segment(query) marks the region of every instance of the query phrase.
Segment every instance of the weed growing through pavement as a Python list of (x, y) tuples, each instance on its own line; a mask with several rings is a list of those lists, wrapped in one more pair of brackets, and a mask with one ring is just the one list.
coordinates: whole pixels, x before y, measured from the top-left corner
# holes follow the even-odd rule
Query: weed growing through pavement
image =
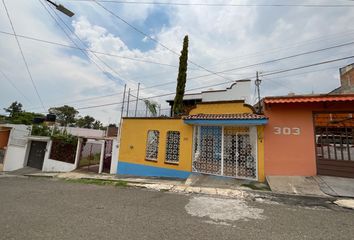
[(127, 186), (127, 182), (125, 181), (120, 180), (112, 181), (107, 180), (93, 179), (68, 179), (64, 180), (67, 182), (74, 183), (88, 184), (103, 185), (107, 185), (124, 187)]

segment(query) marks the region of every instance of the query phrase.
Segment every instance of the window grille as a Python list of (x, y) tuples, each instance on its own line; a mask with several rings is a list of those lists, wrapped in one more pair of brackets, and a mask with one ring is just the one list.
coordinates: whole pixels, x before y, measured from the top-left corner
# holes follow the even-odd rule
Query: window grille
[(147, 136), (146, 155), (146, 160), (157, 160), (158, 154), (159, 136), (159, 131), (157, 130), (149, 130)]
[(178, 131), (169, 131), (167, 132), (166, 147), (166, 160), (164, 161), (171, 163), (179, 163), (179, 156), (180, 138), (180, 132)]

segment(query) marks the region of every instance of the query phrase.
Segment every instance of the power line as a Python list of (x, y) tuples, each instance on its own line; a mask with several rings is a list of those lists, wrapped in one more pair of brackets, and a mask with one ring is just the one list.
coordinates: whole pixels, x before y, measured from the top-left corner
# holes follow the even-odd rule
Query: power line
[[(354, 44), (354, 42), (348, 42), (350, 43), (346, 43), (328, 47), (320, 49), (310, 51), (297, 54), (288, 56), (259, 63), (243, 66), (237, 68), (229, 69), (222, 71), (218, 72), (221, 73), (227, 72), (232, 70), (232, 71), (259, 65), (263, 64), (270, 63), (287, 59), (294, 58), (299, 56), (306, 55), (323, 51), (325, 51), (349, 45)], [(176, 82), (174, 81), (164, 83), (155, 85), (143, 88), (141, 88), (141, 90), (168, 85)], [(198, 79), (204, 77), (212, 76), (214, 74), (208, 74), (204, 75), (187, 78), (188, 81)], [(120, 93), (107, 95), (96, 97), (90, 98), (88, 99), (93, 99), (111, 96), (121, 94), (121, 91)], [(85, 100), (84, 98), (83, 101)]]
[[(325, 61), (320, 62), (302, 66), (300, 67), (292, 68), (275, 72), (266, 74), (262, 74), (261, 77), (266, 76), (277, 74), (285, 72), (292, 71), (305, 68), (321, 65), (344, 60), (354, 58), (354, 54), (353, 56), (351, 56)], [(96, 105), (78, 108), (77, 107), (78, 110), (85, 109), (101, 107), (115, 105), (121, 104), (123, 102), (114, 102), (112, 103), (111, 103)], [(224, 82), (207, 86), (200, 87), (186, 90), (186, 92), (197, 90), (204, 88), (219, 86), (228, 83), (235, 82), (233, 81), (228, 81)], [(144, 98), (140, 98), (143, 100), (147, 99), (163, 97), (175, 94), (175, 92), (159, 95)], [(252, 78), (247, 78), (250, 79), (254, 79)]]
[(348, 7), (354, 7), (354, 5), (352, 4), (245, 4), (223, 3), (192, 3), (170, 2), (164, 2), (136, 1), (128, 1), (108, 0), (71, 0), (71, 2), (102, 2), (107, 3), (124, 4), (147, 5), (156, 5), (179, 6), (192, 6), (215, 7), (298, 7), (321, 8), (329, 8), (333, 7), (337, 8)]
[(262, 79), (268, 80), (267, 81), (271, 79), (273, 82), (273, 79), (282, 79), (295, 76), (302, 75), (310, 73), (322, 71), (332, 69), (338, 69), (343, 66), (341, 65), (337, 66), (333, 66), (325, 68), (318, 69), (310, 71), (302, 72), (294, 74), (284, 75), (276, 77), (268, 78), (267, 77)]
[[(89, 106), (85, 107), (77, 108), (77, 110), (87, 109), (100, 107), (116, 105), (124, 103), (122, 102), (112, 102), (114, 103), (110, 103), (98, 105)], [(211, 85), (195, 88), (186, 90), (185, 92), (188, 92), (205, 88), (218, 86), (233, 82), (235, 81), (227, 81), (220, 83)], [(172, 92), (168, 93), (159, 95), (151, 96), (152, 97), (139, 98), (139, 100), (145, 100), (154, 98), (158, 98), (168, 96), (175, 94), (175, 92)], [(132, 100), (132, 102), (135, 101), (137, 100)]]
[(340, 48), (346, 46), (353, 45), (354, 43), (354, 41), (346, 43), (345, 43), (328, 47), (320, 49), (304, 52), (296, 54), (283, 57), (266, 61), (248, 65), (234, 68), (227, 69), (220, 71), (216, 72), (219, 73), (224, 73), (233, 71), (243, 69), (260, 65), (267, 64), (284, 60), (297, 57), (311, 54), (326, 51), (331, 50), (336, 48)]
[[(216, 72), (218, 73), (223, 73), (231, 71), (238, 70), (250, 67), (273, 62), (291, 58), (309, 54), (317, 52), (319, 52), (349, 45), (353, 44), (353, 42), (349, 42), (343, 44), (332, 46), (325, 48), (302, 53), (288, 56), (280, 58), (254, 64), (239, 67), (230, 69), (226, 69), (221, 71)], [(35, 41), (51, 44), (57, 45), (61, 46), (75, 49), (84, 50), (83, 48), (77, 47), (72, 46), (41, 39), (31, 37), (22, 35), (17, 35), (16, 33), (16, 36), (22, 38)], [(87, 49), (87, 51), (94, 53), (110, 56), (114, 57), (127, 58), (122, 56), (106, 53), (100, 52)], [(161, 63), (148, 61), (148, 63), (151, 63), (161, 65), (169, 66), (173, 67), (177, 67), (177, 66)], [(207, 74), (199, 76), (191, 78), (193, 79), (205, 77), (215, 75), (213, 74)], [(4, 31), (0, 31), (0, 33), (7, 35), (15, 36), (15, 34), (9, 33)], [(141, 61), (146, 62), (146, 61), (133, 58), (128, 58), (128, 59), (136, 61)]]
[[(144, 32), (128, 22), (117, 14), (113, 12), (100, 3), (94, 0), (93, 2), (95, 3), (103, 9), (108, 12), (113, 16), (115, 17), (130, 27), (135, 31), (141, 34), (157, 44), (169, 51), (178, 56), (180, 56), (180, 54), (168, 47), (164, 44), (160, 42)], [(231, 80), (230, 79), (218, 74), (190, 60), (187, 60), (189, 63), (202, 69), (212, 74), (213, 75), (215, 75), (227, 80)]]
[[(148, 60), (145, 60), (137, 58), (122, 56), (110, 53), (107, 53), (93, 50), (87, 49), (86, 51), (93, 53), (99, 54), (107, 56), (120, 58), (129, 60), (147, 63), (153, 64), (170, 67), (177, 68), (179, 67), (175, 65), (174, 65), (157, 62), (152, 61)], [(46, 40), (41, 39), (23, 35), (16, 34), (17, 37), (29, 40), (40, 42), (53, 45), (75, 49), (80, 50), (85, 50), (85, 49), (78, 47), (73, 46), (65, 44), (52, 41)], [(0, 34), (15, 36), (15, 34), (0, 30)]]
[[(232, 71), (259, 65), (263, 64), (270, 63), (287, 59), (296, 57), (313, 53), (315, 53), (328, 50), (349, 45), (354, 44), (354, 42), (348, 42), (350, 43), (346, 43), (338, 45), (327, 47), (325, 48), (302, 53), (288, 56), (263, 62), (261, 63), (254, 64), (243, 66), (237, 68), (229, 69), (222, 71), (218, 72), (221, 73), (227, 72), (231, 70), (233, 70)], [(170, 84), (175, 83), (175, 81), (171, 81), (169, 82), (163, 83), (147, 87), (143, 88), (140, 89), (142, 90), (149, 89), (151, 88), (165, 86)], [(207, 75), (203, 75), (187, 78), (188, 82), (189, 81), (197, 79), (204, 77), (212, 76), (214, 74), (205, 74)], [(100, 96), (103, 97), (116, 95), (114, 94), (109, 94), (111, 95)], [(117, 93), (117, 95), (120, 94), (122, 93)], [(267, 75), (263, 75), (261, 76), (265, 76)], [(96, 97), (99, 98), (101, 97)]]
[(259, 55), (264, 56), (265, 53), (274, 53), (279, 52), (283, 50), (288, 50), (291, 48), (297, 48), (308, 44), (312, 44), (319, 41), (322, 41), (330, 39), (335, 39), (339, 37), (342, 38), (345, 36), (353, 35), (354, 33), (354, 29), (350, 31), (349, 31), (333, 33), (334, 34), (326, 34), (325, 36), (321, 36), (307, 40), (298, 42), (294, 42), (288, 45), (284, 45), (281, 47), (274, 48), (265, 50), (237, 56), (226, 58), (222, 59), (224, 60), (219, 61), (215, 64), (208, 66), (214, 66), (224, 64), (229, 62), (236, 58), (237, 59), (246, 59), (254, 57), (259, 56)]
[[(74, 41), (71, 37), (60, 24), (56, 18), (52, 14), (41, 1), (42, 0), (38, 0), (40, 3), (51, 17), (56, 23), (64, 33), (67, 37), (75, 46), (79, 48), (78, 44)], [(89, 56), (85, 48), (82, 50), (81, 50), (83, 54), (89, 58), (104, 75), (106, 71), (100, 66), (97, 63), (94, 59)], [(122, 80), (125, 81), (118, 73), (102, 60), (94, 53), (92, 54), (102, 63), (114, 73)], [(54, 14), (62, 21), (69, 31), (75, 35), (80, 42), (84, 45), (83, 41), (78, 37), (76, 33), (69, 28), (66, 24), (58, 15), (54, 10)], [(106, 75), (112, 80), (115, 81), (110, 75)]]
[(12, 81), (10, 78), (8, 78), (6, 74), (0, 69), (0, 72), (3, 76), (11, 85), (15, 90), (16, 88), (16, 91), (30, 103), (32, 102), (21, 92), (23, 91), (20, 91)]
[(342, 58), (334, 59), (326, 61), (316, 63), (302, 66), (288, 69), (284, 70), (276, 71), (269, 73), (260, 75), (263, 76), (268, 76), (276, 74), (278, 74), (291, 71), (297, 70), (305, 68), (313, 67), (316, 66), (330, 63), (334, 62), (341, 61), (349, 59), (354, 58), (354, 55), (345, 57)]
[(23, 60), (29, 77), (34, 88), (37, 96), (39, 100), (44, 111), (46, 111), (42, 100), (37, 89), (36, 85), (34, 81), (27, 62), (22, 49), (21, 46), (21, 45), (17, 37), (17, 35), (14, 27), (8, 10), (5, 3), (5, 0), (2, 0), (2, 2), (4, 6), (6, 13), (12, 29), (14, 35), (19, 49)]

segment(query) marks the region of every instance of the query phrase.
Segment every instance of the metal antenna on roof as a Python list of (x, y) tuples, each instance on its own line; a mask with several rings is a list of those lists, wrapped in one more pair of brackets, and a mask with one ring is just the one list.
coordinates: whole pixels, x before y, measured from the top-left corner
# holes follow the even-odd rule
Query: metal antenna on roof
[(129, 117), (129, 111), (130, 97), (131, 93), (130, 95), (130, 89), (129, 87), (128, 92), (127, 107), (126, 113), (126, 117)]
[(138, 105), (139, 97), (140, 83), (138, 83), (137, 96), (135, 108), (135, 118), (137, 115), (137, 109)]
[(259, 78), (259, 73), (257, 70), (256, 74), (256, 78), (255, 83), (257, 89), (258, 99), (258, 111), (257, 111), (260, 115), (261, 111), (261, 101), (260, 92), (260, 88), (261, 80)]

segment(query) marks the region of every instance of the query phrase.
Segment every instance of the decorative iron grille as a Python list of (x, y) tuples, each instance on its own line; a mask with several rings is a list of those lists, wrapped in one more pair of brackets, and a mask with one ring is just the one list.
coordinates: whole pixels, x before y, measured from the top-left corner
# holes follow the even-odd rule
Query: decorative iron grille
[(193, 147), (194, 151), (192, 170), (196, 172), (234, 177), (248, 179), (257, 179), (257, 160), (256, 156), (257, 132), (255, 127), (229, 127), (207, 126), (196, 126), (194, 134), (194, 143)]
[(222, 128), (215, 126), (203, 126), (201, 127), (197, 127), (195, 135), (195, 149), (193, 165), (193, 171), (210, 174), (221, 175), (221, 134)]
[(146, 159), (149, 160), (157, 160), (158, 156), (159, 135), (159, 131), (157, 130), (149, 130), (147, 136), (146, 156)]
[(179, 161), (179, 157), (180, 139), (180, 132), (178, 131), (169, 131), (167, 132), (166, 147), (166, 157), (165, 161), (167, 162), (174, 163), (178, 163)]
[(252, 153), (252, 146), (250, 140), (250, 135), (248, 134), (238, 134), (237, 137), (237, 168), (237, 175), (235, 176), (242, 178), (256, 178), (256, 162), (255, 158)]

